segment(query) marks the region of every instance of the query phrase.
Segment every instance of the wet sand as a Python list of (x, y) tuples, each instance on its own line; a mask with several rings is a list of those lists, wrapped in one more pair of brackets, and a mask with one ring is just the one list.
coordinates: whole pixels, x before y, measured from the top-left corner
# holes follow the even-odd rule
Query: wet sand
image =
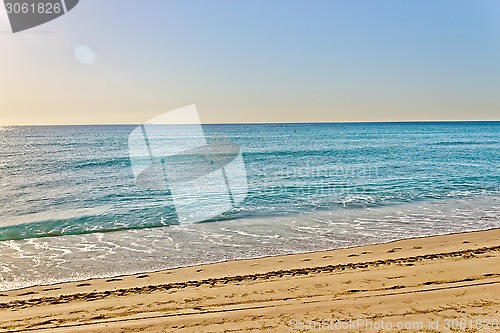
[(283, 332), (300, 331), (384, 332), (389, 330), (411, 332), (446, 332), (448, 326), (462, 332), (493, 331), (500, 318), (500, 229), (405, 240), (384, 244), (329, 251), (228, 262), (105, 279), (99, 279), (28, 288), (0, 293), (0, 332), (22, 332), (31, 331), (54, 332), (239, 332), (255, 331)]

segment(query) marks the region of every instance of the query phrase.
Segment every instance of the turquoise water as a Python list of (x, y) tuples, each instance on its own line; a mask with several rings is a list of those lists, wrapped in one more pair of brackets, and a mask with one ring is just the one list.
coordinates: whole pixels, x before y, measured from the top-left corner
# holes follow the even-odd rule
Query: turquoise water
[(0, 289), (83, 278), (145, 271), (239, 258), (301, 252), (351, 246), (403, 238), (451, 232), (486, 229), (500, 226), (498, 201), (500, 186), (500, 122), (459, 122), (451, 123), (272, 124), (238, 125), (203, 125), (208, 138), (222, 135), (241, 147), (248, 183), (248, 195), (242, 204), (223, 214), (203, 223), (191, 224), (178, 223), (168, 189), (140, 187), (136, 184), (132, 173), (127, 140), (135, 126), (88, 126), (6, 127), (0, 129), (0, 252), (2, 256), (0, 267)]

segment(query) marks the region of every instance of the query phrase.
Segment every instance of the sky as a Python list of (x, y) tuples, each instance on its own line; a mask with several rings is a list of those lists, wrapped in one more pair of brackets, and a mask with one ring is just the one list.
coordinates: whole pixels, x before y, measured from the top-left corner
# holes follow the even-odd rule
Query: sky
[(449, 0), (380, 0), (374, 1), (346, 0), (81, 0), (75, 8), (60, 18), (24, 32), (12, 34), (4, 6), (0, 5), (0, 125), (97, 124), (140, 124), (158, 115), (187, 105), (196, 104), (202, 123), (320, 122), (472, 120), (500, 120), (500, 2), (496, 0), (473, 1)]

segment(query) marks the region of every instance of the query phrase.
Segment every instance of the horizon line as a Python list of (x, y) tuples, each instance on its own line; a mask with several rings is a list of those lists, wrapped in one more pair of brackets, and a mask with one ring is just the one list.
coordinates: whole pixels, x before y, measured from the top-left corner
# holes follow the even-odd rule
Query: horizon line
[[(305, 124), (367, 124), (371, 123), (375, 124), (388, 123), (400, 124), (405, 123), (457, 123), (470, 122), (468, 123), (477, 122), (500, 122), (500, 120), (412, 120), (408, 121), (400, 120), (392, 120), (390, 121), (322, 121), (300, 122), (245, 122), (223, 123), (201, 123), (201, 125), (244, 125), (287, 124), (298, 124), (296, 125)], [(144, 124), (142, 123), (89, 123), (87, 124), (26, 124), (4, 125), (0, 125), (0, 128), (13, 127), (32, 127), (55, 126), (135, 126)], [(199, 125), (197, 124), (185, 124), (188, 125)]]

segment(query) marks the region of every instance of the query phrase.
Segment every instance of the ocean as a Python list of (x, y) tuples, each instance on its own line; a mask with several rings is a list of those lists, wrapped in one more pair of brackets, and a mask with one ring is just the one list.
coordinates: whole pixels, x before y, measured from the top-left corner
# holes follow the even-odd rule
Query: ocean
[[(500, 122), (420, 122), (413, 123), (231, 124), (202, 126), (207, 139), (223, 137), (241, 148), (248, 189), (244, 200), (223, 213), (200, 222), (179, 221), (169, 188), (139, 186), (134, 178), (129, 149), (129, 136), (136, 127), (132, 125), (0, 127), (0, 291), (36, 285), (144, 272), (230, 260), (325, 250), (385, 242), (400, 239), (495, 228), (500, 227)], [(191, 192), (191, 200), (203, 207), (203, 189)]]

